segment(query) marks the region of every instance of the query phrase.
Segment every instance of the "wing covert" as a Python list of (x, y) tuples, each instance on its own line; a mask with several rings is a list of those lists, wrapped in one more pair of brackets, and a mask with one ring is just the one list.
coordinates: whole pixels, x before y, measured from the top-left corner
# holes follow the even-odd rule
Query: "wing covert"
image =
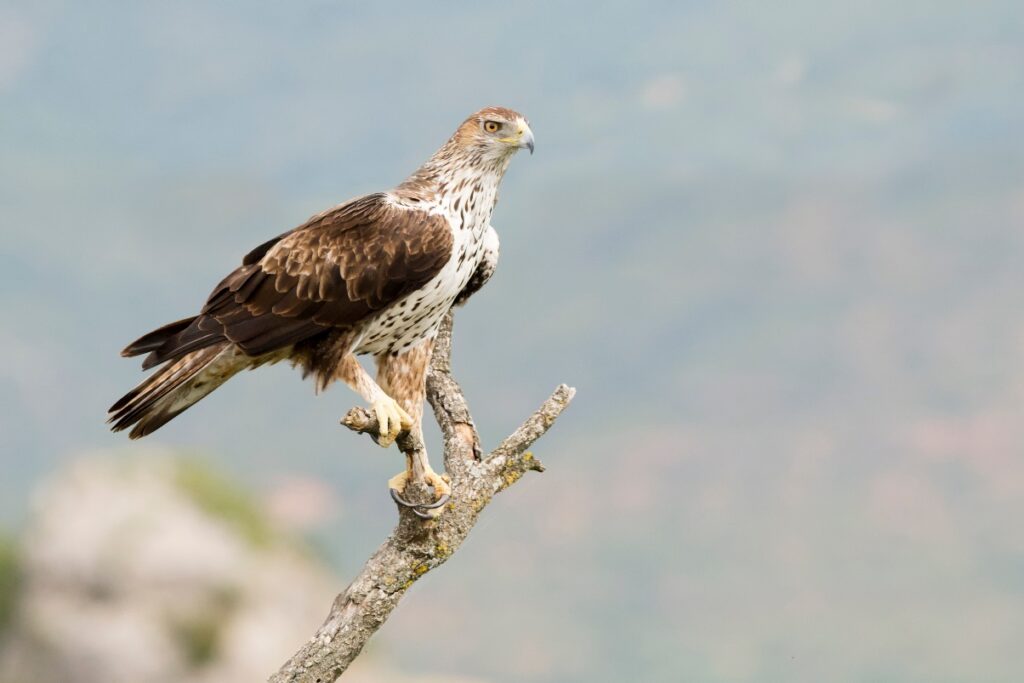
[(186, 329), (171, 337), (144, 361), (145, 368), (226, 339), (240, 346), (249, 355), (260, 355), (288, 346), (332, 328), (349, 328), (429, 282), (451, 258), (453, 237), (445, 217), (393, 203), (387, 194), (379, 193), (358, 198), (314, 217), (296, 229), (261, 245), (247, 255), (242, 265), (225, 278), (212, 292), (200, 315)]

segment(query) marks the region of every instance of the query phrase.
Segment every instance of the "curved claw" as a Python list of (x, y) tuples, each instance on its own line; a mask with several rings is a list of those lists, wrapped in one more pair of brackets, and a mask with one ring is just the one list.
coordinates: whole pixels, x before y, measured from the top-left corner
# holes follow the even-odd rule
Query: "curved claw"
[(420, 504), (412, 503), (403, 498), (399, 492), (393, 488), (389, 488), (390, 496), (396, 504), (409, 508), (421, 519), (433, 519), (434, 517), (429, 511), (440, 508), (447, 504), (452, 496), (448, 493), (443, 494), (437, 501), (427, 504)]
[(393, 488), (389, 488), (389, 490), (391, 497), (395, 503), (401, 506), (414, 509), (420, 506), (419, 505), (408, 501), (403, 498), (397, 490)]
[(412, 508), (412, 512), (421, 519), (426, 520), (430, 520), (435, 519), (435, 516), (430, 513), (424, 511), (419, 508)]
[(422, 504), (415, 506), (417, 508), (421, 510), (431, 510), (443, 507), (446, 504), (450, 501), (451, 497), (450, 493), (444, 493), (436, 502), (429, 504)]

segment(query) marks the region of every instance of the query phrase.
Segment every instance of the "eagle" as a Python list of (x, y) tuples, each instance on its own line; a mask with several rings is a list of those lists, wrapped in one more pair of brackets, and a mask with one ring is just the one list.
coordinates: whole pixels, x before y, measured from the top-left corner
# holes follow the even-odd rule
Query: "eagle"
[[(487, 107), (468, 117), (438, 151), (396, 188), (355, 198), (315, 215), (300, 226), (264, 242), (244, 256), (241, 264), (215, 287), (198, 314), (162, 326), (129, 344), (121, 353), (127, 357), (145, 354), (143, 370), (158, 369), (108, 409), (113, 432), (131, 428), (130, 439), (147, 436), (202, 399), (241, 371), (286, 360), (314, 380), (318, 392), (340, 378), (366, 401), (379, 422), (379, 445), (387, 449), (404, 429), (421, 438), (426, 374), (439, 325), (447, 312), (479, 290), (493, 274), (498, 260), (499, 237), (490, 223), (500, 184), (514, 154), (522, 149), (534, 150), (534, 137), (526, 117), (506, 107)], [(435, 515), (450, 493), (448, 481), (433, 470), (422, 450), (417, 463), (407, 458), (406, 470), (388, 481), (394, 499), (409, 506), (401, 496), (414, 471), (423, 472), (423, 482), (433, 489), (436, 502), (415, 508)], [(375, 380), (356, 359), (365, 353), (375, 357), (377, 371)]]

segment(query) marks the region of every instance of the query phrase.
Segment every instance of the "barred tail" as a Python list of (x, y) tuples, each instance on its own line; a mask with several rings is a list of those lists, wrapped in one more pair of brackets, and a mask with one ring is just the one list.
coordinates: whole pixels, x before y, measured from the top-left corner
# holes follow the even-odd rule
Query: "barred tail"
[(221, 343), (194, 351), (164, 366), (116, 402), (109, 410), (108, 423), (113, 423), (112, 431), (120, 431), (135, 425), (129, 435), (133, 440), (148, 435), (203, 398), (217, 388), (240, 370), (250, 366), (253, 361), (230, 343)]

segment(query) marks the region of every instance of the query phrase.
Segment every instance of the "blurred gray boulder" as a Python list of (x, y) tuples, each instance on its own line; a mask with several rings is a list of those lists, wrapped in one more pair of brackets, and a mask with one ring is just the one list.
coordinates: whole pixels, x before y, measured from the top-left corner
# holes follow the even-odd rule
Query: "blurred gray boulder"
[(265, 679), (319, 626), (341, 582), (298, 542), (279, 531), (248, 496), (200, 464), (149, 452), (126, 458), (81, 458), (62, 471), (39, 490), (18, 554), (17, 598), (0, 644), (0, 683), (252, 682)]

